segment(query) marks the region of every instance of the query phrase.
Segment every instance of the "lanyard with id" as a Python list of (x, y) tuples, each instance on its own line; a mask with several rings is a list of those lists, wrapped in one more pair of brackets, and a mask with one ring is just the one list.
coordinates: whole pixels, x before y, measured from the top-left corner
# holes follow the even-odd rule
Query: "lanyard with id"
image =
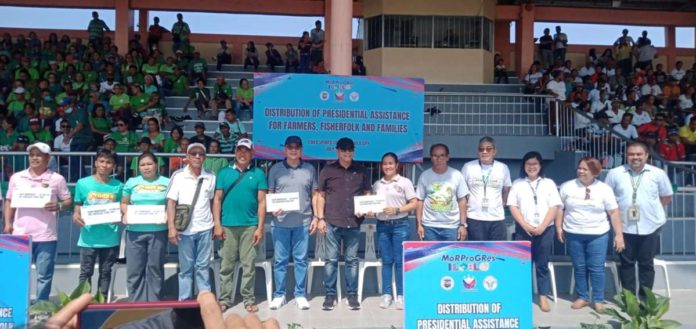
[(639, 221), (640, 217), (640, 211), (639, 206), (640, 205), (636, 204), (637, 198), (637, 193), (645, 170), (642, 170), (636, 179), (634, 179), (634, 176), (631, 170), (630, 174), (630, 178), (633, 192), (632, 193), (632, 202), (628, 209), (627, 217), (629, 221)]
[(483, 198), (481, 202), (481, 207), (485, 209), (488, 208), (489, 202), (488, 203), (487, 192), (487, 186), (490, 179), (490, 176), (493, 170), (493, 163), (487, 172), (488, 173), (484, 176), (483, 172), (484, 173), (483, 165), (479, 160), (479, 164), (481, 172), (483, 185)]
[(543, 178), (539, 177), (536, 182), (535, 186), (532, 186), (531, 182), (528, 179), (527, 182), (531, 190), (532, 190), (534, 203), (535, 208), (534, 217), (535, 220), (539, 220), (540, 214), (538, 210), (538, 198), (537, 191), (540, 183), (542, 179)]

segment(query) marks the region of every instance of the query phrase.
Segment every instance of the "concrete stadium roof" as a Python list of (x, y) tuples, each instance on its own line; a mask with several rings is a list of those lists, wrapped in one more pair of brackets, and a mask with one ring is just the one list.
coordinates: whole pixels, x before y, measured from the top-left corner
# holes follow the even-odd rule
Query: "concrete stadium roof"
[(606, 8), (619, 9), (642, 10), (654, 10), (679, 12), (688, 11), (696, 11), (696, 1), (692, 0), (580, 0), (582, 1), (574, 0), (498, 0), (498, 4), (507, 5), (534, 4), (538, 6), (565, 7), (588, 8)]

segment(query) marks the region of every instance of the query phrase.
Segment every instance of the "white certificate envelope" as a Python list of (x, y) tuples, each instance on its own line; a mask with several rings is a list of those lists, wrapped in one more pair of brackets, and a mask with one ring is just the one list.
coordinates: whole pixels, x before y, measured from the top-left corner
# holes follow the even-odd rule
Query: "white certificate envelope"
[(111, 203), (83, 206), (81, 208), (81, 215), (82, 219), (86, 225), (92, 225), (108, 223), (116, 223), (121, 221), (121, 215), (120, 204), (116, 202), (111, 202)]
[(289, 193), (280, 193), (266, 194), (266, 204), (267, 212), (274, 212), (281, 209), (285, 212), (294, 211), (300, 211), (299, 192), (291, 192)]
[(370, 212), (377, 213), (382, 213), (386, 205), (386, 199), (384, 195), (367, 195), (363, 196), (354, 196), (354, 212), (359, 213), (366, 214)]
[(165, 224), (166, 220), (165, 205), (128, 205), (127, 210), (127, 220), (128, 224)]
[(51, 201), (52, 193), (51, 188), (45, 188), (41, 187), (31, 188), (25, 187), (23, 188), (18, 188), (13, 191), (11, 205), (14, 208), (43, 208), (47, 203)]

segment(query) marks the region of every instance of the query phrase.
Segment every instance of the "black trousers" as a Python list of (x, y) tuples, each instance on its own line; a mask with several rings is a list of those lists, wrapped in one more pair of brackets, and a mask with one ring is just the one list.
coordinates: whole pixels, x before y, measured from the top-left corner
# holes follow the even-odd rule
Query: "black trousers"
[(468, 228), (467, 229), (467, 240), (472, 241), (507, 241), (507, 229), (504, 220), (492, 221), (485, 221), (468, 218), (467, 221)]
[(116, 262), (119, 250), (118, 246), (114, 247), (104, 248), (88, 248), (82, 247), (80, 250), (80, 267), (79, 282), (83, 282), (86, 281), (91, 283), (92, 276), (94, 272), (95, 264), (98, 260), (99, 269), (98, 282), (97, 286), (104, 296), (107, 296), (108, 291), (111, 279), (111, 275), (112, 267)]
[(621, 283), (623, 288), (635, 293), (636, 283), (635, 264), (638, 264), (639, 295), (644, 296), (643, 287), (645, 287), (652, 290), (654, 281), (655, 274), (653, 260), (658, 251), (659, 245), (659, 237), (660, 229), (648, 235), (641, 235), (624, 233), (625, 250), (619, 254), (620, 266), (619, 270)]

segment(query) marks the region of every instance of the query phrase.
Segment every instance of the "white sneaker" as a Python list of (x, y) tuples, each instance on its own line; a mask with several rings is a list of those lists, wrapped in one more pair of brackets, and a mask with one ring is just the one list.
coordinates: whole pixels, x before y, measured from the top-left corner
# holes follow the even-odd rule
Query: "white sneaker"
[(286, 303), (285, 297), (283, 296), (281, 297), (277, 297), (273, 298), (271, 302), (269, 304), (269, 309), (273, 310), (277, 310), (278, 309)]
[(380, 308), (387, 309), (391, 305), (393, 300), (392, 296), (388, 294), (384, 294), (382, 297), (382, 300), (380, 304), (379, 305)]
[(310, 309), (310, 305), (306, 298), (304, 297), (296, 297), (295, 300), (296, 306), (297, 304), (298, 309), (302, 310), (306, 310)]
[(403, 296), (401, 295), (397, 295), (395, 302), (395, 306), (397, 310), (403, 310), (404, 306), (403, 301)]

